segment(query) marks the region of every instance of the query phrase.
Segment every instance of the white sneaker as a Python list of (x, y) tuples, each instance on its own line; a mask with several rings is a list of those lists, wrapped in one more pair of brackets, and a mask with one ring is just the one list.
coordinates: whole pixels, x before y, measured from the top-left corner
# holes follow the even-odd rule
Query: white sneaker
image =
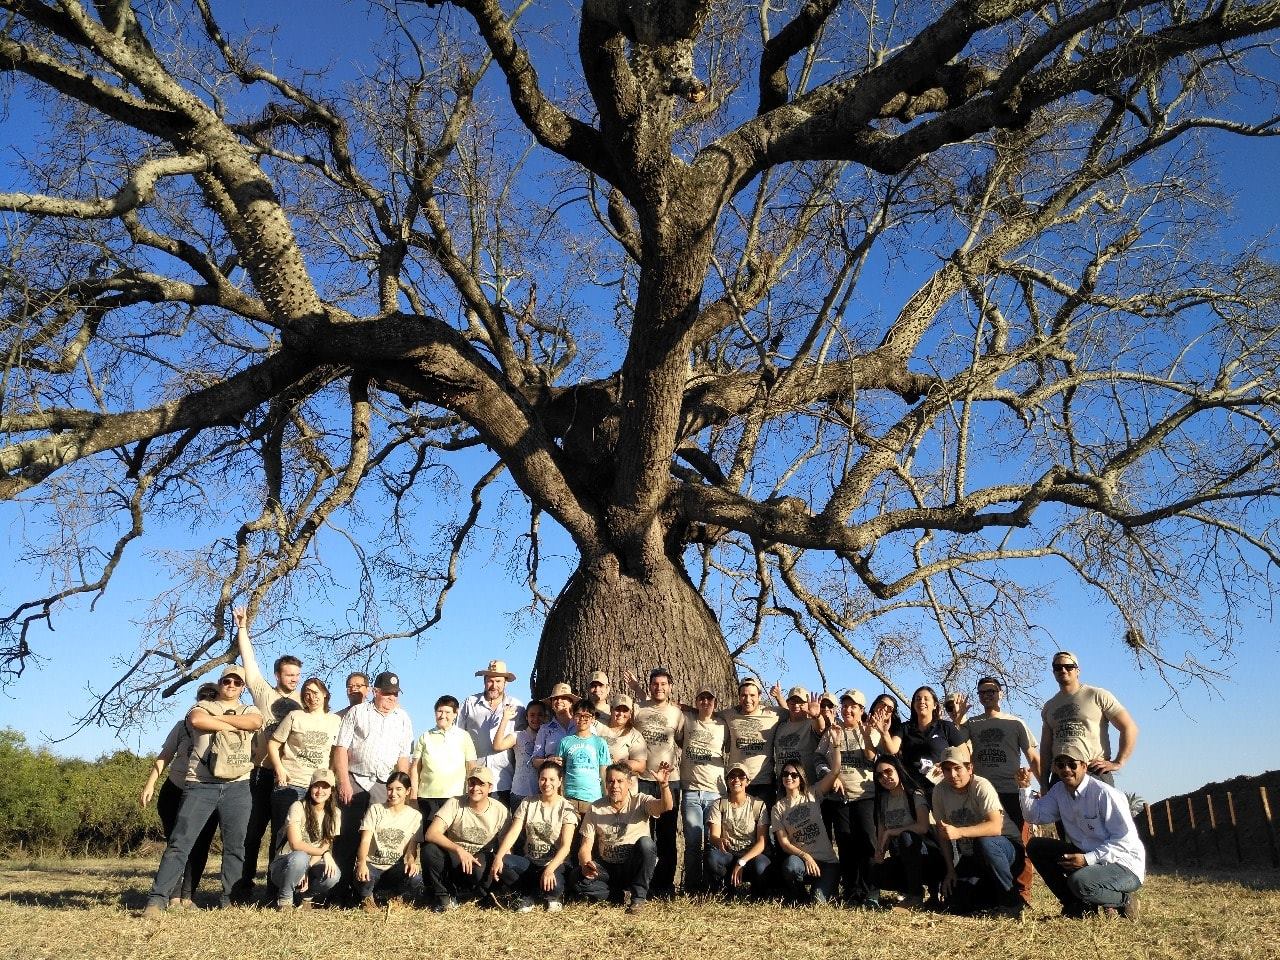
[(523, 898), (518, 901), (516, 909), (516, 913), (525, 913), (532, 912), (535, 908), (535, 903), (531, 900), (527, 898)]
[(563, 910), (563, 905), (561, 901), (557, 899), (547, 900), (546, 908), (548, 912), (557, 912)]

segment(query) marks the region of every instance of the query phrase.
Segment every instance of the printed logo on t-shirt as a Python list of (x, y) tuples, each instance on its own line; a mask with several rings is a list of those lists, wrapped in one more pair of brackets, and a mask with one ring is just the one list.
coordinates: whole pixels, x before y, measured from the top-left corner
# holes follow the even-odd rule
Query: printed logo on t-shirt
[(690, 762), (700, 764), (715, 764), (720, 762), (721, 754), (718, 748), (719, 739), (712, 731), (696, 730), (687, 730), (684, 756)]
[(298, 760), (305, 766), (312, 768), (318, 768), (324, 766), (328, 761), (331, 750), (331, 742), (330, 735), (324, 731), (305, 731), (300, 734), (301, 745), (297, 748), (296, 755)]
[(807, 849), (816, 842), (822, 827), (821, 822), (814, 817), (811, 805), (806, 803), (788, 810), (784, 816), (788, 834), (793, 844), (803, 849)]
[(1054, 738), (1060, 743), (1070, 740), (1088, 741), (1089, 737), (1089, 725), (1087, 721), (1081, 714), (1080, 708), (1074, 703), (1067, 703), (1057, 708), (1053, 713), (1054, 723)]
[(672, 742), (672, 732), (667, 725), (665, 719), (656, 713), (643, 714), (635, 719), (634, 724), (635, 728), (639, 730), (646, 743), (652, 746), (666, 746)]
[(738, 753), (745, 756), (760, 755), (766, 753), (766, 742), (764, 738), (759, 720), (750, 718), (734, 720), (733, 726), (734, 744)]

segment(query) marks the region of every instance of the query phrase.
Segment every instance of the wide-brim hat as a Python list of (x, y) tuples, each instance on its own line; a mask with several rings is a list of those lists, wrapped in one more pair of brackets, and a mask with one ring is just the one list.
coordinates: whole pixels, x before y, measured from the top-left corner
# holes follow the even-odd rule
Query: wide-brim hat
[(553, 709), (551, 705), (551, 701), (557, 699), (566, 698), (570, 700), (572, 704), (576, 704), (581, 698), (575, 694), (573, 692), (570, 684), (562, 682), (554, 685), (546, 697), (542, 698), (541, 702), (549, 709)]
[(479, 677), (500, 676), (504, 677), (508, 681), (515, 681), (516, 675), (507, 670), (507, 666), (504, 660), (491, 660), (488, 665), (487, 669), (476, 671), (475, 676)]

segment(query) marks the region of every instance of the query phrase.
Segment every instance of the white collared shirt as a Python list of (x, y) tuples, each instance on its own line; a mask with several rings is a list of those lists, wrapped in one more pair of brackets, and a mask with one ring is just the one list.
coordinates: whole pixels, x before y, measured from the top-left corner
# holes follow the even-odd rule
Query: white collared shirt
[(1126, 867), (1142, 882), (1145, 875), (1145, 850), (1132, 817), (1128, 799), (1122, 791), (1086, 774), (1074, 794), (1062, 781), (1055, 782), (1045, 796), (1033, 800), (1030, 787), (1018, 791), (1024, 815), (1030, 823), (1045, 824), (1062, 820), (1070, 842), (1084, 852), (1086, 864), (1111, 863)]

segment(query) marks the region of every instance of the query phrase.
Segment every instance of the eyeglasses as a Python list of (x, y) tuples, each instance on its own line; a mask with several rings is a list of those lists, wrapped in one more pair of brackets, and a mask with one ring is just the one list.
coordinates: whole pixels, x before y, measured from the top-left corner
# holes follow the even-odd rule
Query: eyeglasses
[(700, 701), (705, 700), (713, 701), (716, 699), (714, 695), (707, 693), (709, 694), (699, 694), (695, 699)]
[(786, 779), (799, 779), (801, 775), (795, 771), (783, 771), (781, 774), (781, 778)]
[(1073, 770), (1082, 765), (1079, 761), (1068, 759), (1067, 760), (1055, 759), (1053, 762), (1053, 766), (1058, 769)]
[(729, 780), (746, 780), (747, 778), (745, 774), (739, 773), (730, 773), (727, 778)]
[(220, 683), (224, 685), (236, 686), (241, 687), (245, 685), (244, 681), (242, 679), (235, 677), (227, 677), (221, 679)]
[(1056, 663), (1051, 666), (1054, 673), (1060, 671), (1067, 672), (1078, 669), (1078, 664), (1074, 663)]

